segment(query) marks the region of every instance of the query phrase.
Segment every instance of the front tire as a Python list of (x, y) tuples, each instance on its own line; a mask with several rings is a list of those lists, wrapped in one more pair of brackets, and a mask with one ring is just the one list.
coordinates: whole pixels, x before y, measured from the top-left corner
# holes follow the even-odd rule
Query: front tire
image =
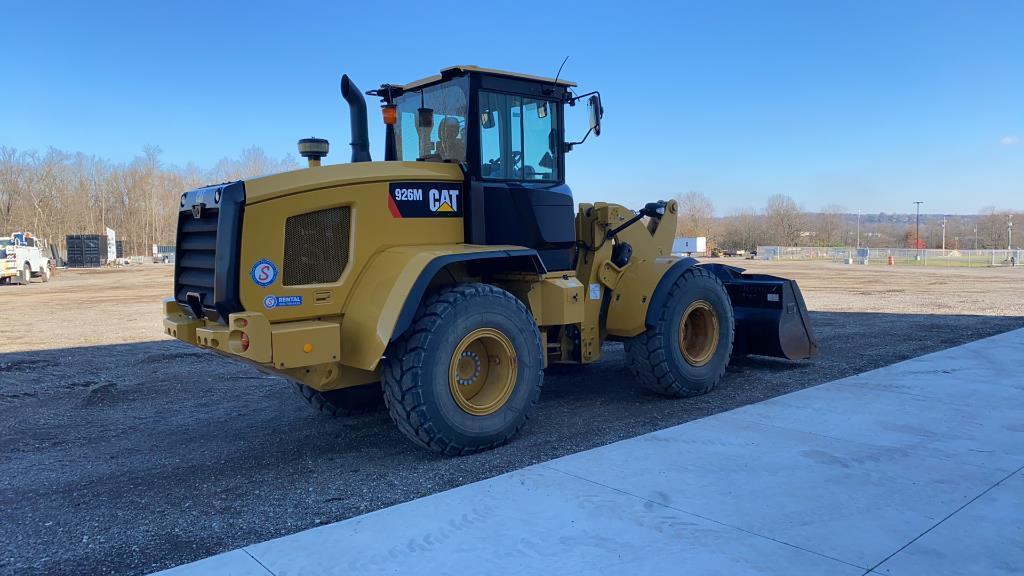
[(643, 386), (659, 394), (674, 397), (691, 397), (709, 392), (723, 379), (732, 352), (734, 335), (734, 317), (730, 299), (722, 283), (710, 272), (698, 267), (690, 267), (674, 282), (664, 305), (658, 313), (657, 321), (643, 333), (624, 342), (625, 350), (631, 370)]
[(508, 441), (518, 433), (532, 415), (540, 395), (543, 379), (543, 350), (535, 320), (522, 302), (506, 291), (490, 285), (473, 283), (445, 287), (426, 298), (409, 329), (389, 346), (384, 362), (383, 377), (385, 403), (398, 428), (415, 443), (429, 450), (449, 455), (463, 455), (490, 449)]

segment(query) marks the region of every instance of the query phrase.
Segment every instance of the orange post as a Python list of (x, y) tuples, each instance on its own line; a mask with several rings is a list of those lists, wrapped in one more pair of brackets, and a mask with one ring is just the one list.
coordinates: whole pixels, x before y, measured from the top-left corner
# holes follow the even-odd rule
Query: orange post
[(887, 265), (892, 266), (895, 264), (894, 259), (895, 258), (891, 255), (889, 255), (887, 261)]

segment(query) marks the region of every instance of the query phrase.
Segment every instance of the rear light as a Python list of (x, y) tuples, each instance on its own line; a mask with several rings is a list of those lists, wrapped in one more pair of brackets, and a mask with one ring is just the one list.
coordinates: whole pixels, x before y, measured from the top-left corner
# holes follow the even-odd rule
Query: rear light
[(241, 350), (243, 352), (247, 351), (250, 345), (249, 337), (245, 332), (241, 332), (240, 337)]

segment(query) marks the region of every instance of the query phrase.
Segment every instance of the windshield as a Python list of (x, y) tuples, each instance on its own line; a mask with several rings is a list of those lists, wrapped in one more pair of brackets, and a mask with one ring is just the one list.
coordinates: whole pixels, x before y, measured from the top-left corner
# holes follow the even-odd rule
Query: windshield
[(559, 179), (557, 137), (559, 107), (554, 102), (483, 90), (479, 92), (481, 137), (480, 141), (481, 159), (481, 176), (488, 179), (525, 180), (543, 180), (554, 181)]
[[(396, 159), (405, 161), (428, 160), (446, 160), (460, 162), (466, 161), (466, 136), (467, 97), (463, 81), (456, 80), (405, 94), (395, 99), (398, 117), (395, 127)], [(430, 127), (417, 127), (417, 115), (420, 108), (433, 109), (433, 121)]]
[(4, 248), (10, 245), (11, 243), (9, 238), (0, 238), (0, 248)]

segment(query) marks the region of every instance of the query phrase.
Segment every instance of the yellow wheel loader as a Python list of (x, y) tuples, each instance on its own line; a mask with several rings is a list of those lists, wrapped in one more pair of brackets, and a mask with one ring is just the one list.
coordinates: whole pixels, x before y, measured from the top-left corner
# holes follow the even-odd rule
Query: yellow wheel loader
[[(414, 442), (429, 450), (454, 455), (489, 449), (511, 439), (533, 414), (548, 364), (598, 362), (604, 341), (623, 341), (629, 365), (640, 384), (669, 397), (704, 394), (721, 381), (731, 356), (754, 353), (800, 360), (816, 354), (816, 343), (799, 289), (794, 282), (671, 255), (678, 208), (675, 201), (654, 201), (637, 211), (609, 203), (580, 204), (577, 211), (565, 180), (566, 154), (592, 134), (599, 136), (603, 109), (598, 92), (576, 95), (572, 82), (458, 65), (409, 85), (386, 84), (365, 94), (380, 98), (385, 138), (385, 161), (370, 161), (365, 97), (345, 75), (340, 89), (351, 110), (352, 163), (321, 166), (329, 142), (312, 137), (298, 141), (309, 168), (202, 188), (181, 194), (173, 297), (164, 300), (166, 334), (291, 379), (307, 402), (327, 414), (351, 414), (383, 400), (398, 427)], [(580, 142), (566, 142), (563, 112), (587, 98), (590, 129)]]

